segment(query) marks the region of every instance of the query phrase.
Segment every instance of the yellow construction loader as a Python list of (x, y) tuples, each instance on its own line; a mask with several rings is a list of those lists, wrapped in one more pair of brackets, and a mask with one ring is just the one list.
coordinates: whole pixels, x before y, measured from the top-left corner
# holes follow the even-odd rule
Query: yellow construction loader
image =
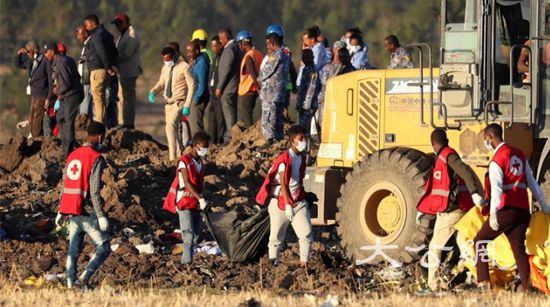
[[(426, 218), (417, 223), (416, 207), (431, 168), (433, 156), (429, 137), (434, 128), (446, 128), (451, 145), (483, 181), (491, 156), (483, 146), (483, 130), (487, 123), (500, 123), (504, 129), (505, 141), (523, 150), (529, 158), (537, 179), (542, 182), (550, 164), (549, 120), (550, 110), (546, 102), (550, 92), (550, 53), (547, 64), (546, 45), (550, 46), (550, 0), (517, 1), (483, 0), (441, 0), (441, 40), (438, 60), (432, 60), (432, 49), (428, 44), (416, 43), (407, 45), (414, 51), (415, 68), (390, 70), (362, 70), (332, 78), (327, 84), (321, 142), (315, 166), (308, 168), (305, 180), (306, 189), (315, 192), (319, 198), (318, 206), (312, 209), (313, 225), (327, 225), (336, 224), (341, 243), (348, 257), (357, 260), (365, 259), (373, 254), (372, 246), (385, 245), (384, 253), (393, 259), (406, 263), (418, 259), (420, 246), (425, 243), (431, 231)], [(528, 71), (520, 72), (517, 65), (518, 57), (522, 52), (529, 55)]]

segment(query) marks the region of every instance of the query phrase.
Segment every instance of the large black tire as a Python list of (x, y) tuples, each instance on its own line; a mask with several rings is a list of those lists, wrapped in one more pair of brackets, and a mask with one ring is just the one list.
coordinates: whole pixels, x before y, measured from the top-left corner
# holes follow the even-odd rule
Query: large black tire
[[(384, 253), (393, 259), (406, 264), (418, 259), (422, 251), (409, 251), (405, 247), (415, 248), (421, 247), (431, 235), (430, 218), (423, 218), (420, 224), (415, 223), (417, 212), (416, 207), (431, 169), (432, 164), (425, 154), (414, 149), (398, 147), (379, 151), (368, 156), (354, 166), (352, 171), (346, 176), (346, 183), (341, 189), (341, 197), (337, 200), (338, 212), (336, 216), (337, 230), (347, 257), (356, 260), (363, 260), (372, 255), (372, 251), (361, 250), (361, 247), (377, 245), (377, 240), (383, 245), (397, 245), (399, 248), (383, 249)], [(383, 257), (377, 256), (372, 262), (382, 261)]]

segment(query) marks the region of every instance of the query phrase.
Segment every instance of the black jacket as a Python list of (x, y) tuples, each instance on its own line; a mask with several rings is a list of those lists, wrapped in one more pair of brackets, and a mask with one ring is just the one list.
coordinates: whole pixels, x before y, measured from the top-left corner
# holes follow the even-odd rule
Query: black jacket
[(218, 72), (218, 68), (220, 57), (220, 55), (218, 55), (214, 54), (214, 56), (212, 66), (210, 70), (208, 85), (210, 96), (210, 98), (216, 98), (215, 93), (215, 92), (217, 85), (218, 79), (217, 81)]
[(115, 44), (113, 35), (105, 29), (103, 25), (99, 25), (90, 32), (90, 38), (86, 50), (86, 57), (88, 68), (91, 71), (99, 69), (109, 68), (116, 65), (117, 62), (118, 52)]
[(218, 72), (217, 88), (221, 90), (224, 95), (230, 94), (237, 95), (240, 78), (240, 67), (242, 60), (243, 54), (239, 47), (237, 42), (234, 39), (231, 43), (225, 46), (219, 61)]
[(83, 87), (80, 81), (80, 76), (78, 72), (77, 65), (73, 58), (59, 54), (54, 58), (54, 72), (53, 74), (57, 89), (56, 92), (61, 99), (63, 100), (74, 95), (80, 95), (80, 97), (83, 97)]
[(35, 98), (52, 98), (52, 70), (50, 62), (47, 61), (42, 54), (38, 54), (37, 58), (36, 58), (39, 64), (33, 72), (32, 69), (33, 60), (29, 58), (29, 56), (25, 54), (18, 54), (15, 59), (15, 66), (20, 69), (24, 69), (28, 70), (29, 84), (31, 88), (31, 96)]

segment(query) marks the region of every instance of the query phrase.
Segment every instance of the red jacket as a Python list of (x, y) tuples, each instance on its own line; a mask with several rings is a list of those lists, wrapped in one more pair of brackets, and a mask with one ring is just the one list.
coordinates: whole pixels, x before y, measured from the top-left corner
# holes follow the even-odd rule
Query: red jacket
[[(269, 205), (265, 202), (272, 196), (272, 189), (281, 184), (275, 180), (280, 164), (284, 162), (285, 166), (284, 179), (287, 186), (289, 185), (292, 172), (292, 160), (289, 151), (289, 149), (281, 154), (278, 158), (276, 158), (273, 165), (269, 171), (256, 197), (256, 202), (262, 206)], [(296, 202), (303, 200), (305, 197), (305, 191), (303, 187), (303, 179), (305, 175), (306, 163), (307, 156), (301, 153), (302, 159), (300, 170), (300, 189), (297, 195), (292, 196), (289, 203), (294, 207)], [(278, 198), (278, 204), (280, 209), (284, 211), (286, 203), (282, 193), (279, 193)]]
[[(502, 188), (503, 192), (498, 209), (501, 209), (506, 206), (529, 210), (529, 200), (527, 190), (527, 181), (525, 173), (527, 159), (522, 151), (507, 144), (503, 144), (494, 155), (491, 162), (495, 162), (501, 168), (504, 175)], [(489, 180), (486, 180), (486, 197), (490, 197), (491, 186)]]
[(61, 198), (59, 211), (61, 214), (74, 215), (81, 215), (83, 202), (87, 198), (89, 189), (89, 180), (92, 168), (97, 158), (101, 156), (92, 146), (82, 146), (71, 153), (67, 159), (67, 163), (64, 186)]
[[(456, 154), (455, 150), (449, 147), (444, 147), (440, 152), (437, 158), (432, 174), (426, 183), (423, 196), (421, 198), (417, 206), (418, 211), (428, 214), (434, 214), (447, 211), (449, 203), (449, 196), (451, 192), (452, 179), (449, 175), (449, 168), (447, 162), (448, 157), (452, 154)], [(474, 206), (472, 198), (462, 178), (457, 177), (456, 183), (458, 187), (458, 198), (459, 208), (463, 211), (467, 211)]]
[[(198, 210), (198, 199), (192, 194), (187, 186), (183, 190), (183, 195), (179, 201), (177, 201), (177, 191), (180, 190), (179, 183), (179, 171), (176, 171), (176, 175), (171, 185), (163, 206), (163, 209), (175, 214), (176, 212), (176, 205), (179, 210)], [(196, 163), (193, 159), (190, 154), (181, 156), (180, 161), (185, 164), (187, 173), (189, 177), (190, 184), (197, 189), (199, 193), (202, 193), (204, 182), (204, 164), (199, 173), (198, 171)]]

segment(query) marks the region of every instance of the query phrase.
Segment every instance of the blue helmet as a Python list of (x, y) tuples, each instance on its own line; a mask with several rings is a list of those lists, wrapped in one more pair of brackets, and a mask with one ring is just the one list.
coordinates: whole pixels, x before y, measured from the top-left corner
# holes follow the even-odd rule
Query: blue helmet
[(282, 26), (278, 24), (273, 24), (267, 27), (266, 35), (270, 35), (270, 34), (274, 33), (282, 37), (284, 37), (284, 31)]
[(239, 42), (243, 40), (251, 40), (253, 37), (251, 33), (247, 31), (241, 31), (237, 34), (236, 39), (236, 41)]

